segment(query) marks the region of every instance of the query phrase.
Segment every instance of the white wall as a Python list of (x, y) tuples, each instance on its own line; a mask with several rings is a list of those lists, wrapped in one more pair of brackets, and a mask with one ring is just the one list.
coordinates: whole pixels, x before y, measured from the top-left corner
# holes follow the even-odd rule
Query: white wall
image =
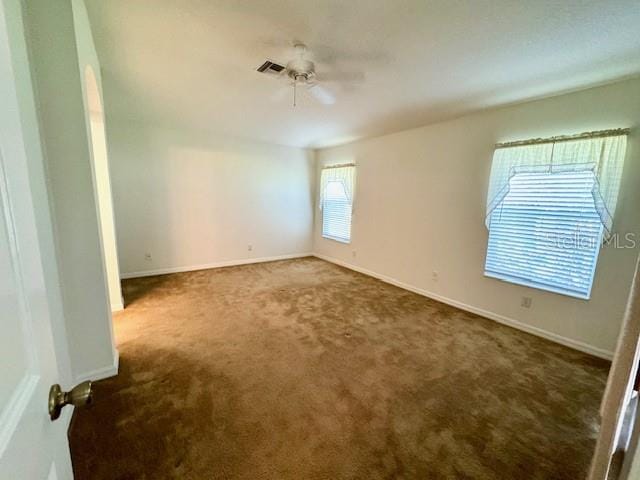
[[(24, 3), (31, 69), (35, 90), (43, 152), (45, 158), (49, 204), (51, 208), (55, 238), (60, 290), (72, 373), (75, 381), (88, 377), (95, 379), (115, 372), (117, 359), (114, 355), (109, 304), (106, 293), (104, 270), (102, 265), (98, 223), (94, 196), (88, 134), (83, 99), (82, 81), (78, 61), (83, 46), (92, 41), (86, 12), (72, 12), (72, 1), (33, 0)], [(74, 13), (82, 13), (77, 18), (74, 26)]]
[[(638, 249), (605, 248), (600, 255), (591, 300), (586, 301), (515, 285), (484, 277), (483, 270), (488, 236), (484, 224), (485, 204), (494, 143), (504, 141), (541, 137), (618, 127), (637, 127), (640, 122), (640, 78), (607, 86), (471, 115), (454, 120), (318, 151), (318, 168), (325, 164), (354, 162), (358, 165), (352, 244), (345, 245), (321, 237), (321, 216), (316, 214), (314, 241), (315, 253), (385, 276), (419, 290), (507, 322), (520, 322), (522, 327), (603, 356), (608, 355), (614, 348), (628, 293)], [(633, 232), (640, 237), (640, 166), (638, 157), (640, 138), (636, 128), (630, 138), (621, 194), (615, 219), (617, 232)], [(520, 308), (521, 296), (533, 297), (531, 309)], [(438, 271), (439, 281), (432, 280), (432, 271)]]
[[(213, 135), (207, 132), (163, 128), (109, 117), (107, 98), (107, 132), (109, 140), (112, 181), (120, 263), (123, 277), (159, 272), (175, 271), (252, 260), (310, 253), (312, 244), (312, 194), (315, 171), (313, 153), (302, 149), (264, 144)], [(150, 261), (144, 258), (147, 253), (151, 255)]]

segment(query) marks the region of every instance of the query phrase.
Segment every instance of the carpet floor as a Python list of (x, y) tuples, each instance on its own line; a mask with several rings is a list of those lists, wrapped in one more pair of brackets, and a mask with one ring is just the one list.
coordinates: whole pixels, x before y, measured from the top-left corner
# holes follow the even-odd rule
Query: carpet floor
[(95, 405), (77, 411), (69, 434), (76, 480), (156, 479), (365, 479), (554, 479), (579, 480), (585, 476), (595, 442), (599, 407), (609, 363), (314, 258), (292, 260), (135, 279), (123, 281), (127, 308), (113, 319), (120, 353), (120, 375), (95, 384)]

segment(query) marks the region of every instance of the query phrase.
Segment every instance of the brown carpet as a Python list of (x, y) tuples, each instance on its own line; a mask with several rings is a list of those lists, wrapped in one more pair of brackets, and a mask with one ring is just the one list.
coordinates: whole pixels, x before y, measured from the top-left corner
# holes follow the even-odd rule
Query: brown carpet
[(95, 384), (96, 405), (86, 410), (78, 410), (70, 433), (76, 479), (446, 479), (584, 479), (597, 431), (597, 412), (608, 369), (608, 363), (313, 258), (128, 280), (123, 283), (128, 308), (114, 317), (121, 359), (119, 376)]

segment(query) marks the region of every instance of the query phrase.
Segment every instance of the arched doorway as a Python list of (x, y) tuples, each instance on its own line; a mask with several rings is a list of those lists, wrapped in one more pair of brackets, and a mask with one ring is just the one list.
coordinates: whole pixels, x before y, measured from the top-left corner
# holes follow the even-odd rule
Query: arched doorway
[(112, 311), (123, 309), (123, 302), (121, 290), (116, 235), (107, 148), (104, 117), (101, 95), (93, 68), (89, 65), (85, 70), (84, 74), (86, 97), (86, 105), (90, 130), (92, 166), (94, 177), (94, 188), (100, 229), (101, 245), (110, 303)]

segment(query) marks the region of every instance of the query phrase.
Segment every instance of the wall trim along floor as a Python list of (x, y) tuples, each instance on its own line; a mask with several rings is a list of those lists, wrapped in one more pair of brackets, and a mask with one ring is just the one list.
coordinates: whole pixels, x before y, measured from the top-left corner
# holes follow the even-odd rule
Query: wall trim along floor
[(163, 268), (143, 271), (124, 273), (121, 275), (121, 279), (125, 279), (176, 273), (203, 270), (215, 268), (234, 266), (282, 260), (314, 256), (314, 253), (303, 253), (282, 255), (266, 257), (253, 258), (216, 262), (204, 264), (188, 266), (174, 267)]
[(124, 304), (121, 300), (121, 302), (113, 304), (112, 302), (111, 307), (110, 305), (112, 314), (114, 312), (124, 310)]
[(320, 254), (314, 254), (315, 257), (375, 278), (390, 284), (432, 299), (481, 316), (503, 324), (575, 349), (604, 359), (611, 360), (613, 356), (613, 352), (606, 350), (541, 329), (502, 315), (466, 304), (411, 285), (382, 274), (348, 263), (338, 259)]
[[(318, 258), (378, 279), (382, 281), (429, 298), (481, 316), (520, 330), (604, 359), (611, 360), (613, 356), (613, 352), (606, 350), (526, 324), (514, 319), (486, 310), (463, 303), (403, 282), (391, 277), (354, 265), (332, 257), (316, 253), (302, 253), (217, 262), (190, 266), (173, 267), (142, 271), (125, 273), (120, 277), (124, 279), (167, 274), (201, 270), (266, 262), (314, 256)], [(79, 376), (77, 380), (82, 381), (88, 379), (95, 379), (106, 378), (117, 374), (117, 358), (115, 366), (102, 369)]]
[(119, 365), (119, 352), (115, 349), (114, 361), (112, 365), (77, 375), (75, 381), (76, 383), (80, 383), (87, 380), (96, 381), (104, 379), (118, 375)]

